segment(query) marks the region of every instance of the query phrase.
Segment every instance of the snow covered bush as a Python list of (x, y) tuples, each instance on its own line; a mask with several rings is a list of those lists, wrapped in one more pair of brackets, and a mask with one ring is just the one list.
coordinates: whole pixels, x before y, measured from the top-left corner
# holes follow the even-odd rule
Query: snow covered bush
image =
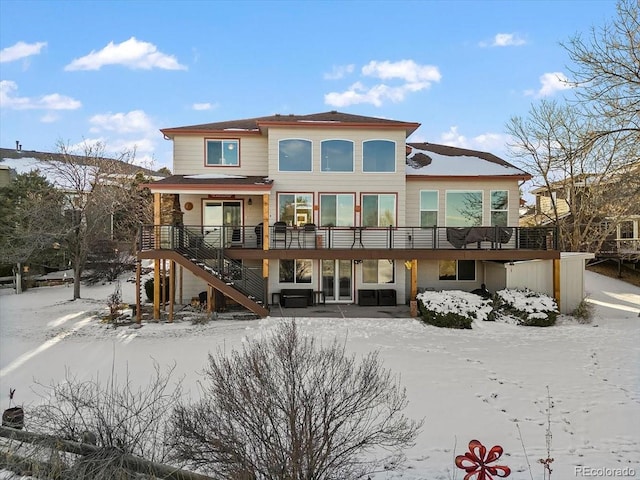
[(526, 289), (506, 289), (496, 292), (494, 299), (494, 309), (489, 319), (492, 320), (503, 320), (512, 321), (518, 325), (531, 326), (550, 326), (555, 324), (559, 311), (555, 300), (547, 295)]
[(427, 291), (417, 295), (417, 299), (421, 317), (423, 321), (434, 326), (463, 329), (470, 329), (474, 320), (487, 320), (492, 308), (492, 303), (490, 299), (485, 299), (477, 295), (467, 292), (456, 290), (448, 291)]

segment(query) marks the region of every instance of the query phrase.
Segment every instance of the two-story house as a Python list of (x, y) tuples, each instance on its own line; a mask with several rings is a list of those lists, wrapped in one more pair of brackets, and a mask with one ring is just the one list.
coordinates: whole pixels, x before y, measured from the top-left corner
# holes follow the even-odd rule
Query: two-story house
[(582, 174), (568, 177), (530, 191), (535, 197), (535, 211), (521, 218), (520, 225), (557, 225), (559, 237), (558, 242), (561, 250), (586, 251), (594, 253), (596, 257), (614, 259), (620, 262), (625, 261), (637, 267), (640, 255), (640, 169), (640, 162), (636, 161), (606, 174)]
[[(544, 279), (559, 297), (559, 258), (554, 227), (519, 227), (519, 185), (531, 176), (492, 154), (426, 143), (406, 143), (419, 124), (331, 111), (307, 115), (280, 115), (163, 129), (164, 138), (173, 142), (173, 175), (148, 185), (155, 197), (156, 225), (143, 227), (138, 258), (155, 260), (154, 317), (160, 316), (162, 278), (168, 278), (170, 315), (175, 297), (183, 302), (208, 289), (211, 303), (226, 297), (264, 317), (273, 303), (347, 302), (368, 305), (410, 302), (420, 289), (476, 289), (484, 282), (492, 291), (507, 286), (504, 272), (507, 264), (531, 260), (546, 261), (550, 266)], [(170, 226), (160, 224), (161, 194), (178, 195), (182, 221)]]

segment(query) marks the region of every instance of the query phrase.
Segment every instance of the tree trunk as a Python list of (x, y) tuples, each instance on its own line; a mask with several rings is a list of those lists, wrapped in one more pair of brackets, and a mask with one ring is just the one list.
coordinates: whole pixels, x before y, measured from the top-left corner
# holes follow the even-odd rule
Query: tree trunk
[(82, 269), (78, 263), (76, 263), (73, 268), (74, 274), (74, 279), (73, 300), (75, 300), (81, 298), (80, 295), (80, 290), (81, 284), (80, 286), (81, 279)]

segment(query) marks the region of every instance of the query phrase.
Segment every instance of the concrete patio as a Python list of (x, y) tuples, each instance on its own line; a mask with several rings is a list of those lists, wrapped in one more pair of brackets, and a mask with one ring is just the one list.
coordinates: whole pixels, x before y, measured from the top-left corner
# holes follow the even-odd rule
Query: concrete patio
[(356, 304), (339, 304), (322, 304), (300, 308), (284, 308), (277, 304), (270, 305), (270, 316), (275, 317), (287, 317), (296, 318), (309, 317), (320, 318), (324, 317), (329, 318), (410, 318), (410, 309), (408, 305), (386, 306), (360, 306)]

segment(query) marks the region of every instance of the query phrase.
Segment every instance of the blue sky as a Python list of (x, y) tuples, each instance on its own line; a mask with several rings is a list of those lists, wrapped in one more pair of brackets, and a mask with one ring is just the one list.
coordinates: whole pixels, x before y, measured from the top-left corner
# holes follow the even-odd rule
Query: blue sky
[(532, 103), (544, 98), (559, 98), (567, 93), (558, 78), (569, 74), (567, 52), (559, 45), (577, 33), (585, 34), (615, 17), (615, 0), (536, 1), (233, 1), (33, 1), (1, 0), (0, 5), (0, 146), (13, 149), (18, 139), (24, 150), (55, 151), (58, 141), (71, 145), (101, 139), (112, 152), (136, 146), (139, 161), (153, 159), (156, 167), (171, 166), (171, 142), (164, 140), (158, 129), (283, 113), (306, 114), (332, 110), (422, 123), (410, 140), (446, 144), (488, 151), (507, 159), (505, 125), (511, 116), (526, 115)]

